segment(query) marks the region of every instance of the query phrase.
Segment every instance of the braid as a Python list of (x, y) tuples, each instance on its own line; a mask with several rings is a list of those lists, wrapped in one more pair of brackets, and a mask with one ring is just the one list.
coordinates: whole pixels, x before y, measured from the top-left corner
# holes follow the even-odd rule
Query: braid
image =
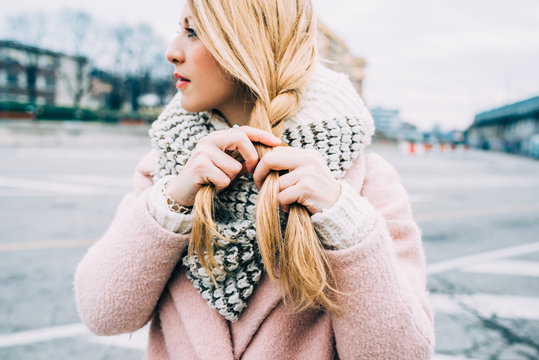
[[(198, 34), (217, 61), (233, 78), (238, 80), (251, 91), (256, 100), (251, 115), (249, 125), (272, 133), (281, 138), (285, 121), (299, 110), (301, 93), (311, 75), (316, 55), (315, 41), (316, 24), (309, 0), (188, 0), (194, 16), (202, 25)], [(267, 176), (259, 192), (256, 207), (256, 237), (266, 270), (272, 280), (277, 281), (275, 269), (279, 268), (279, 282), (283, 298), (292, 302), (298, 311), (310, 307), (338, 312), (334, 296), (339, 292), (333, 286), (334, 281), (326, 254), (316, 235), (306, 208), (298, 204), (291, 205), (283, 240), (279, 217), (279, 206), (277, 198), (279, 191), (279, 173), (273, 170)], [(189, 246), (190, 256), (196, 250), (202, 266), (215, 282), (211, 271), (217, 267), (213, 254), (213, 242), (215, 237), (225, 239), (217, 230), (213, 218), (213, 205), (216, 189), (211, 185), (206, 185), (196, 193), (192, 236)], [(260, 159), (272, 148), (256, 142), (255, 147)]]
[[(257, 239), (261, 255), (270, 279), (276, 280), (275, 268), (279, 267), (279, 283), (284, 299), (293, 303), (298, 311), (308, 308), (314, 308), (325, 309), (337, 312), (338, 310), (333, 297), (338, 291), (332, 287), (333, 278), (326, 254), (313, 228), (308, 210), (300, 204), (292, 204), (290, 208), (284, 239), (281, 239), (281, 231), (279, 217), (279, 205), (277, 199), (279, 191), (279, 171), (271, 171), (266, 178), (259, 192), (256, 210), (256, 221)], [(257, 103), (253, 112), (250, 125), (269, 131), (280, 137), (283, 130), (284, 121), (295, 114), (299, 107), (300, 92), (308, 78), (308, 72), (299, 74), (290, 70), (291, 74), (284, 73), (290, 81), (288, 83), (297, 86), (302, 84), (301, 88), (288, 88), (284, 86), (277, 85), (278, 93), (271, 101), (268, 107)], [(254, 144), (260, 158), (272, 149), (262, 144)], [(277, 255), (280, 256), (277, 264)]]

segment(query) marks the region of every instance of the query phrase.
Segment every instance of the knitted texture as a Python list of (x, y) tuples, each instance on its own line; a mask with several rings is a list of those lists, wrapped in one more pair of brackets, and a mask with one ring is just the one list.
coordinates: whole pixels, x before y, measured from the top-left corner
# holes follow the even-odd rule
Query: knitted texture
[(367, 236), (374, 226), (376, 221), (376, 213), (373, 207), (365, 197), (358, 196), (346, 181), (341, 180), (341, 193), (336, 203), (330, 208), (322, 211), (311, 216), (311, 220), (314, 228), (319, 238), (323, 243), (326, 248), (334, 250), (343, 249), (350, 247), (358, 243)]
[[(219, 233), (233, 241), (229, 242), (214, 238), (214, 253), (217, 264), (223, 271), (216, 269), (213, 274), (217, 282), (217, 287), (200, 264), (198, 252), (191, 258), (185, 253), (181, 261), (187, 268), (187, 276), (209, 305), (230, 321), (236, 321), (246, 305), (247, 298), (251, 295), (263, 272), (263, 265), (256, 239), (255, 206), (258, 192), (250, 174), (236, 179), (217, 195), (215, 224)], [(346, 78), (321, 66), (317, 66), (314, 78), (304, 91), (299, 110), (295, 116), (286, 121), (282, 139), (288, 145), (301, 148), (317, 150), (321, 154), (335, 178), (342, 179), (363, 147), (369, 143), (374, 129), (372, 118)], [(177, 95), (150, 129), (152, 144), (159, 151), (158, 169), (153, 177), (155, 182), (168, 175), (177, 175), (186, 163), (199, 140), (213, 131), (229, 127), (223, 119), (212, 112), (190, 113), (181, 108), (181, 97)], [(320, 110), (316, 114), (311, 113), (312, 107), (304, 103), (316, 103)], [(327, 89), (330, 83), (343, 85), (338, 87), (342, 92)], [(287, 216), (281, 216), (284, 230)], [(344, 100), (347, 105), (340, 105)]]

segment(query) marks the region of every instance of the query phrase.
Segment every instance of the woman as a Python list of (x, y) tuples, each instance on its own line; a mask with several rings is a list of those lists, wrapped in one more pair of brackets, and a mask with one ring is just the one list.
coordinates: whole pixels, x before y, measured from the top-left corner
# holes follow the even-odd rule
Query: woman
[(173, 64), (179, 92), (149, 131), (155, 149), (137, 166), (133, 191), (124, 198), (108, 231), (87, 253), (75, 273), (75, 291), (79, 313), (90, 329), (101, 336), (135, 331), (151, 320), (148, 359), (424, 359), (430, 357), (434, 346), (432, 316), (425, 289), (425, 266), (420, 231), (412, 217), (409, 201), (394, 169), (380, 157), (362, 152), (373, 133), (372, 118), (344, 75), (330, 71), (317, 61), (314, 43), (316, 26), (309, 0), (189, 0), (181, 19), (182, 28), (167, 52), (167, 59)]

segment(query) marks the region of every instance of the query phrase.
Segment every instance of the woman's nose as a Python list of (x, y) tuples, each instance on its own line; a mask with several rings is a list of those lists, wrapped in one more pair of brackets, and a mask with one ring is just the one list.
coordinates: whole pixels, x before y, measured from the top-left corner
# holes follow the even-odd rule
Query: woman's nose
[(185, 60), (185, 55), (181, 45), (181, 37), (177, 36), (169, 46), (167, 50), (165, 55), (168, 61), (174, 64), (181, 63)]

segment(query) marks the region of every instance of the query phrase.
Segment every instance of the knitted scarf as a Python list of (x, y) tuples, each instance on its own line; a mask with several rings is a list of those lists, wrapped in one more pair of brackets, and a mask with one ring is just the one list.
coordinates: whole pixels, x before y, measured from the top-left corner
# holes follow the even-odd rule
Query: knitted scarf
[[(224, 272), (217, 269), (213, 272), (217, 287), (201, 265), (196, 250), (193, 258), (184, 253), (182, 260), (187, 269), (187, 276), (208, 304), (228, 320), (235, 321), (239, 317), (263, 272), (264, 268), (256, 239), (255, 216), (255, 206), (257, 198), (257, 189), (250, 174), (234, 180), (228, 187), (217, 194), (215, 225), (221, 235), (234, 241), (227, 242), (215, 237), (214, 254), (216, 262)], [(336, 179), (341, 179), (363, 147), (369, 143), (374, 129), (372, 118), (346, 77), (319, 65), (313, 78), (304, 91), (297, 114), (286, 120), (282, 140), (289, 146), (318, 150)], [(213, 112), (190, 113), (181, 108), (181, 97), (177, 95), (153, 124), (149, 132), (153, 145), (159, 152), (158, 170), (154, 177), (154, 182), (167, 175), (177, 175), (182, 169), (199, 140), (213, 131), (229, 128), (225, 120)], [(286, 227), (286, 213), (281, 212), (282, 229)], [(327, 84), (332, 84), (331, 90)]]

